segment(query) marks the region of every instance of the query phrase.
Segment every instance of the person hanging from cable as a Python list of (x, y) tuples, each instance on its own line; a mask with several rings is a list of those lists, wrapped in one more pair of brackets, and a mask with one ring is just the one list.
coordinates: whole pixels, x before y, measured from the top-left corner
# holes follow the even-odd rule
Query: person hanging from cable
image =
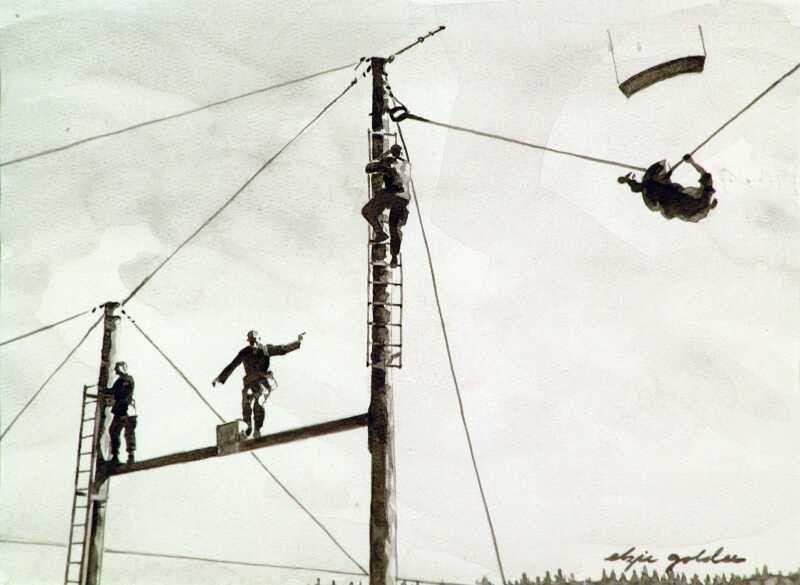
[[(409, 189), (410, 171), (410, 163), (401, 157), (403, 150), (401, 146), (395, 144), (376, 161), (368, 163), (365, 170), (368, 174), (377, 173), (383, 177), (383, 189), (374, 193), (372, 198), (361, 210), (362, 215), (372, 227), (375, 233), (375, 242), (381, 242), (390, 238), (391, 267), (397, 267), (402, 238), (402, 229), (408, 218), (408, 205), (410, 201)], [(389, 208), (389, 225), (390, 235), (385, 234), (378, 217)]]
[(100, 393), (104, 398), (113, 399), (112, 413), (113, 419), (109, 427), (111, 456), (110, 465), (120, 465), (119, 454), (121, 443), (121, 434), (124, 428), (125, 434), (126, 449), (128, 454), (127, 463), (130, 464), (134, 462), (134, 452), (136, 448), (135, 430), (137, 423), (137, 418), (133, 396), (134, 388), (134, 378), (127, 373), (127, 364), (123, 361), (115, 362), (114, 371), (118, 376), (111, 388), (102, 389)]
[[(250, 436), (253, 431), (253, 421), (255, 425), (254, 438), (260, 438), (265, 416), (264, 405), (268, 396), (277, 386), (270, 370), (270, 356), (284, 355), (300, 348), (304, 333), (299, 334), (296, 341), (285, 345), (261, 344), (258, 331), (252, 330), (246, 334), (248, 345), (238, 352), (236, 356), (212, 382), (212, 387), (219, 383), (224, 384), (230, 375), (242, 363), (246, 374), (243, 378), (242, 399), (242, 417), (247, 426), (245, 435)], [(251, 414), (253, 419), (251, 423)]]
[(661, 161), (653, 164), (645, 171), (641, 182), (637, 181), (631, 172), (618, 178), (619, 184), (627, 184), (634, 193), (641, 193), (644, 202), (650, 210), (660, 212), (665, 218), (670, 219), (677, 217), (683, 221), (697, 222), (706, 217), (717, 205), (712, 175), (694, 161), (690, 154), (685, 154), (682, 160), (691, 164), (700, 175), (699, 187), (686, 187), (671, 181), (671, 176), (674, 169), (668, 171), (666, 161)]

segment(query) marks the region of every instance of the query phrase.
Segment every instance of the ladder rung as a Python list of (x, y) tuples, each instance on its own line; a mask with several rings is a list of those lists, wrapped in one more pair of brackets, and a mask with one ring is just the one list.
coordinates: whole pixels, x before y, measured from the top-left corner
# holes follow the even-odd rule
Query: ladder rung
[(86, 392), (84, 395), (85, 397), (92, 398), (97, 398), (97, 394), (95, 393), (90, 393)]
[(81, 435), (81, 439), (92, 437), (94, 436), (94, 434), (91, 434), (87, 435)]
[(402, 327), (402, 323), (389, 323), (391, 322), (383, 323), (379, 323), (371, 321), (366, 322), (368, 325), (389, 326)]
[(402, 303), (394, 303), (378, 302), (368, 301), (368, 305), (383, 306), (389, 306), (402, 307)]
[(77, 527), (82, 526), (86, 526), (86, 523), (73, 523), (72, 526)]
[(82, 419), (84, 423), (85, 422), (92, 421), (96, 419), (96, 417), (88, 417), (90, 418), (86, 418)]
[(84, 452), (80, 452), (79, 456), (80, 455), (92, 454), (92, 451), (82, 451)]
[(371, 342), (371, 345), (375, 346), (388, 347), (402, 347), (402, 344), (391, 344), (393, 343), (385, 344)]
[(368, 283), (370, 284), (389, 285), (398, 286), (402, 286), (402, 283), (392, 282), (387, 282), (375, 281), (369, 280)]

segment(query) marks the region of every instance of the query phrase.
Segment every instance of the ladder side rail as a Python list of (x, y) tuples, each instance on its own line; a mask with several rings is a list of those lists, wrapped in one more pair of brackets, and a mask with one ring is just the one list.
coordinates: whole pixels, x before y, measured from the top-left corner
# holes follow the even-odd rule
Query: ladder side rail
[[(82, 468), (81, 459), (85, 454), (84, 448), (85, 440), (85, 424), (87, 420), (87, 406), (94, 401), (90, 401), (87, 391), (88, 386), (84, 386), (82, 394), (82, 400), (78, 435), (76, 464), (73, 491), (73, 499), (70, 520), (70, 528), (65, 573), (65, 584), (75, 580), (70, 578), (70, 568), (74, 565), (79, 565), (79, 573), (83, 569), (83, 550), (85, 546), (86, 528), (88, 524), (88, 511), (90, 506), (89, 489), (89, 480), (84, 487), (81, 480), (86, 470)], [(82, 526), (83, 534), (81, 540), (76, 540), (76, 528), (82, 524), (75, 521), (79, 519), (77, 513), (79, 493), (82, 487), (85, 495), (79, 497), (86, 499)], [(81, 546), (80, 561), (72, 561), (75, 555), (74, 546), (79, 544)], [(93, 467), (94, 460), (92, 456), (89, 463), (89, 469)]]
[[(400, 290), (401, 300), (400, 305), (397, 309), (399, 314), (399, 342), (401, 347), (399, 356), (398, 357), (398, 368), (402, 368), (403, 352), (403, 307), (402, 296), (404, 287), (401, 285)], [(399, 274), (401, 283), (404, 282), (403, 273), (403, 264), (402, 253), (400, 259)]]
[(84, 530), (79, 583), (86, 584), (88, 577), (88, 562), (91, 546), (87, 546), (87, 537), (91, 533), (95, 501), (91, 494), (95, 488), (95, 483), (97, 468), (102, 464), (103, 460), (99, 451), (104, 425), (101, 424), (106, 406), (106, 402), (102, 394), (102, 389), (98, 385), (95, 403), (95, 412), (93, 424), (93, 432), (91, 438), (90, 461), (90, 471), (88, 475), (87, 496), (87, 503), (85, 514)]
[(85, 417), (86, 403), (86, 389), (84, 388), (82, 395), (82, 399), (78, 434), (76, 463), (75, 470), (75, 476), (73, 486), (73, 495), (72, 508), (70, 518), (70, 527), (68, 541), (68, 546), (65, 567), (65, 574), (64, 579), (65, 585), (69, 580), (69, 575), (70, 563), (72, 555), (72, 546), (75, 523), (76, 508), (78, 495), (78, 489), (80, 462), (82, 447), (83, 421)]

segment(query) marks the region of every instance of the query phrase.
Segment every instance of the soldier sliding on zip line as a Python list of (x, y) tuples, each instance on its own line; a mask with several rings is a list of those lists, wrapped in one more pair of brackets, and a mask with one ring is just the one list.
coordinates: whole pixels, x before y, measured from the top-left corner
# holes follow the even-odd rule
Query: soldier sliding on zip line
[(247, 333), (248, 345), (238, 352), (236, 356), (212, 382), (212, 387), (219, 383), (224, 384), (230, 375), (240, 364), (244, 365), (245, 374), (243, 378), (242, 399), (242, 417), (247, 426), (246, 431), (247, 437), (253, 432), (253, 425), (251, 421), (252, 413), (255, 425), (254, 438), (260, 438), (265, 416), (264, 404), (270, 393), (276, 386), (270, 367), (270, 357), (285, 354), (300, 348), (304, 333), (299, 334), (296, 341), (285, 345), (261, 344), (258, 331), (252, 330)]
[(619, 184), (627, 184), (634, 193), (641, 193), (644, 202), (651, 211), (659, 211), (665, 218), (670, 219), (677, 217), (683, 221), (697, 222), (706, 217), (710, 211), (717, 206), (717, 201), (714, 196), (713, 180), (711, 174), (695, 162), (691, 155), (687, 154), (683, 156), (683, 161), (690, 163), (700, 175), (699, 187), (686, 187), (671, 181), (672, 170), (667, 170), (666, 161), (661, 161), (651, 165), (645, 172), (640, 183), (636, 180), (632, 172), (618, 178)]
[[(377, 173), (381, 174), (384, 182), (383, 188), (374, 193), (372, 199), (360, 210), (363, 216), (373, 228), (376, 242), (381, 242), (391, 237), (390, 243), (391, 263), (392, 268), (397, 267), (402, 237), (402, 226), (406, 223), (408, 216), (408, 206), (410, 199), (408, 188), (410, 177), (410, 163), (401, 157), (403, 150), (401, 146), (395, 144), (384, 153), (379, 160), (368, 163), (365, 170), (368, 174)], [(389, 208), (389, 225), (390, 235), (385, 234), (378, 217)]]

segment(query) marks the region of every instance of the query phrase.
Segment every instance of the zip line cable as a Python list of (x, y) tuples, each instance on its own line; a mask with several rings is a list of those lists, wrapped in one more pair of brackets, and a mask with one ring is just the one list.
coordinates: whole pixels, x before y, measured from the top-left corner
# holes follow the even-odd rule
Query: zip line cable
[[(364, 567), (360, 564), (354, 558), (322, 523), (279, 479), (264, 463), (258, 455), (252, 452), (250, 454), (273, 480), (311, 519), (329, 538), (344, 555), (362, 571), (361, 575), (366, 575), (368, 574)], [(173, 361), (164, 352), (154, 341), (138, 324), (128, 313), (124, 313), (136, 329), (170, 365), (180, 376), (217, 418), (222, 423), (226, 422), (222, 416), (207, 400), (199, 390)]]
[(121, 303), (123, 307), (133, 298), (162, 267), (230, 205), (255, 179), (265, 169), (275, 160), (298, 138), (354, 86), (358, 82), (355, 77), (348, 86), (331, 101), (326, 105), (298, 132), (274, 154), (248, 179), (237, 190), (227, 201), (213, 213), (187, 238), (180, 244), (147, 276), (135, 287)]
[(432, 120), (416, 115), (410, 113), (406, 110), (397, 118), (392, 118), (396, 123), (407, 119), (425, 123), (449, 129), (523, 146), (544, 151), (613, 166), (645, 172), (646, 168), (626, 163), (553, 148), (524, 141), (500, 135), (440, 122)]
[[(469, 452), (476, 478), (487, 520), (498, 566), (503, 585), (507, 583), (500, 554), (499, 547), (486, 496), (479, 470), (465, 414), (463, 401), (455, 369), (437, 284), (435, 272), (429, 242), (425, 230), (419, 203), (412, 178), (410, 182), (411, 190), (426, 252), (437, 309), (439, 316), (451, 375), (458, 403), (460, 417), (464, 430)], [(398, 131), (407, 158), (410, 164), (410, 155), (402, 132), (401, 123), (396, 123)]]
[(89, 328), (74, 347), (69, 352), (28, 401), (12, 420), (11, 422), (0, 435), (0, 441), (4, 440), (3, 439), (22, 415), (29, 407), (52, 379), (61, 369), (85, 341), (93, 330), (103, 319), (103, 315), (101, 315)]
[(0, 347), (1, 347), (45, 331), (80, 317), (96, 310), (96, 307), (95, 307), (73, 315), (31, 331), (6, 340), (1, 342), (0, 343)]
[[(797, 71), (800, 67), (800, 63), (797, 64), (769, 86), (737, 113), (716, 130), (707, 138), (691, 151), (692, 156), (723, 130), (740, 116), (764, 97), (782, 82)], [(684, 162), (681, 158), (672, 168), (673, 170)]]
[[(272, 568), (313, 572), (359, 577), (369, 576), (361, 573), (340, 570), (300, 566), (231, 560), (183, 555), (137, 551), (122, 550), (105, 547), (104, 552), (111, 554), (137, 556), (212, 563), (255, 567)], [(0, 543), (10, 544), (44, 546), (60, 548), (67, 548), (67, 544), (50, 541), (43, 541), (0, 538)], [(421, 579), (413, 577), (397, 577), (395, 581), (403, 581), (431, 585), (471, 585), (457, 582), (443, 580)]]
[(83, 144), (104, 138), (113, 136), (161, 122), (175, 119), (214, 107), (230, 103), (248, 97), (273, 90), (332, 73), (351, 68), (359, 63), (355, 62), (315, 73), (255, 90), (239, 95), (227, 98), (185, 111), (132, 125), (121, 129), (82, 139), (63, 145), (0, 163), (0, 167), (7, 166), (23, 162), (43, 156), (63, 151)]

